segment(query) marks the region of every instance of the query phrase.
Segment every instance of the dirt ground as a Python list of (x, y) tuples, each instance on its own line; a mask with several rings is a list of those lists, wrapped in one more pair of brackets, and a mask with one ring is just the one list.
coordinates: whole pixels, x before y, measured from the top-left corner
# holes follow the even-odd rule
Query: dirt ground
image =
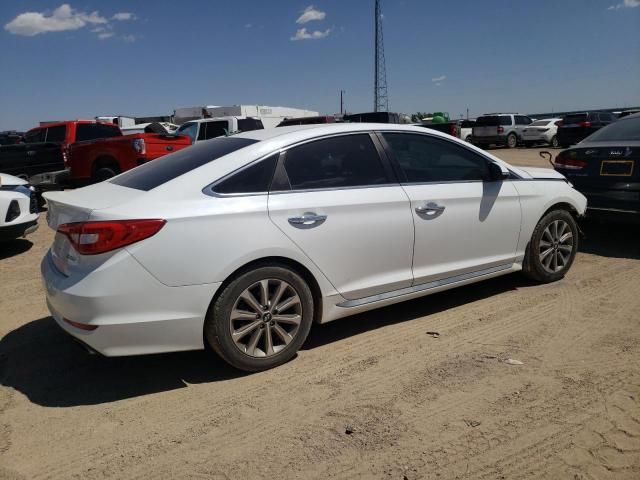
[[(297, 358), (278, 369), (251, 375), (239, 374), (206, 352), (109, 359), (87, 355), (59, 330), (48, 315), (39, 276), (39, 263), (53, 237), (41, 218), (41, 229), (27, 239), (0, 246), (0, 479), (183, 478), (241, 479), (258, 478), (532, 479), (640, 479), (640, 229), (621, 226), (586, 224), (586, 236), (574, 265), (565, 280), (549, 285), (534, 285), (515, 274), (315, 327)], [(535, 150), (491, 151), (516, 164), (546, 165)], [(522, 365), (506, 364), (508, 358), (520, 360)]]

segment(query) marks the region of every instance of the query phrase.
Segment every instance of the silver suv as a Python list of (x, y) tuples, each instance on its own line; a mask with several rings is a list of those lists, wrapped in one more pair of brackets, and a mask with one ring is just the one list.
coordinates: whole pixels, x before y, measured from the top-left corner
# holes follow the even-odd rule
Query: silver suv
[(478, 146), (482, 148), (487, 148), (490, 144), (499, 145), (505, 145), (510, 148), (515, 148), (522, 140), (522, 134), (525, 127), (532, 123), (532, 119), (524, 115), (509, 113), (491, 113), (478, 117), (472, 131), (473, 142)]

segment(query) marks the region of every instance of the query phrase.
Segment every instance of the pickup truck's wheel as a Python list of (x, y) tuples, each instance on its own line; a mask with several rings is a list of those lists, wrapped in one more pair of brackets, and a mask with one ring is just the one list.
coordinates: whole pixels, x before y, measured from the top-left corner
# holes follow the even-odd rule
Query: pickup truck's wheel
[(113, 167), (98, 167), (95, 171), (92, 177), (95, 183), (104, 181), (109, 179), (117, 175), (118, 171)]
[(541, 283), (548, 283), (562, 279), (573, 263), (578, 247), (578, 228), (574, 217), (567, 210), (553, 210), (545, 215), (539, 222), (534, 231), (526, 251), (523, 267), (523, 271), (526, 276)]
[(516, 148), (517, 146), (518, 141), (517, 137), (514, 133), (510, 133), (507, 137), (507, 141), (506, 144), (508, 148)]
[(282, 266), (272, 265), (255, 268), (240, 275), (230, 282), (210, 307), (205, 323), (204, 332), (207, 342), (221, 358), (236, 368), (253, 372), (269, 369), (284, 363), (292, 358), (305, 341), (312, 324), (314, 304), (311, 290), (304, 280), (295, 272)]

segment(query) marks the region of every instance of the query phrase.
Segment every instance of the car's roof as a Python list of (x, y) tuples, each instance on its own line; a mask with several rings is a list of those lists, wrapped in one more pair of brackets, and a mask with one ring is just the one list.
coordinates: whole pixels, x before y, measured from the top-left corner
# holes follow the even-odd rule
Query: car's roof
[[(370, 123), (331, 123), (325, 124), (297, 125), (250, 131), (241, 133), (234, 136), (262, 141), (274, 139), (282, 140), (284, 144), (291, 139), (295, 141), (338, 133), (364, 132), (373, 130), (400, 131), (411, 131), (424, 133), (424, 128), (416, 127), (406, 124)], [(448, 135), (435, 132), (442, 136), (446, 137)]]

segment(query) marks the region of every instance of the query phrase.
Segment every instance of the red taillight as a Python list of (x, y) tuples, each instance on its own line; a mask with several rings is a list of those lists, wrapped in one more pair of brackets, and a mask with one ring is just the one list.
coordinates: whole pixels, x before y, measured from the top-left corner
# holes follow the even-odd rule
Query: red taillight
[(504, 133), (504, 128), (502, 126), (498, 126), (497, 131), (498, 134), (500, 134)]
[(72, 326), (76, 328), (81, 329), (87, 331), (92, 331), (98, 328), (98, 326), (96, 325), (83, 324), (81, 323), (72, 321), (66, 318), (63, 318), (62, 320)]
[(63, 144), (61, 147), (63, 162), (65, 165), (65, 167), (68, 163), (69, 151), (69, 145), (67, 144)]
[(137, 138), (132, 140), (132, 145), (134, 149), (138, 154), (142, 155), (146, 154), (146, 146), (144, 138)]
[(588, 162), (584, 160), (575, 159), (563, 157), (561, 154), (556, 157), (555, 163), (556, 167), (569, 170), (579, 170), (587, 166)]
[(584, 122), (580, 122), (579, 125), (581, 127), (587, 127), (587, 128), (592, 126), (592, 122), (588, 121), (582, 121)]
[(80, 254), (87, 255), (99, 254), (111, 251), (134, 243), (150, 237), (157, 233), (165, 224), (167, 220), (159, 219), (147, 219), (143, 220), (103, 221), (71, 223), (60, 225), (56, 231), (68, 237), (72, 245)]
[(450, 125), (450, 135), (455, 136), (457, 136), (457, 128), (455, 124), (451, 124), (453, 125)]

